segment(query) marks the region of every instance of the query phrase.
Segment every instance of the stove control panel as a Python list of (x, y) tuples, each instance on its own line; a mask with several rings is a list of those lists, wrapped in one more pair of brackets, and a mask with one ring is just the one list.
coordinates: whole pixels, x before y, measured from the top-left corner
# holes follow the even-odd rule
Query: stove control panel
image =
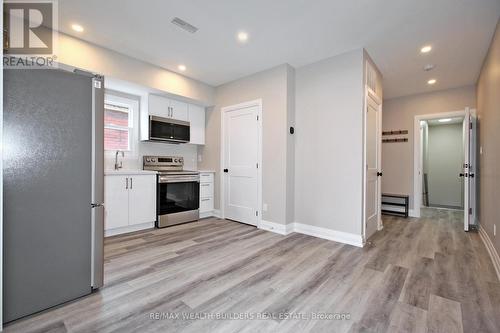
[(148, 169), (155, 168), (160, 169), (164, 168), (169, 169), (182, 169), (184, 164), (183, 157), (177, 156), (143, 156), (143, 165), (144, 169)]

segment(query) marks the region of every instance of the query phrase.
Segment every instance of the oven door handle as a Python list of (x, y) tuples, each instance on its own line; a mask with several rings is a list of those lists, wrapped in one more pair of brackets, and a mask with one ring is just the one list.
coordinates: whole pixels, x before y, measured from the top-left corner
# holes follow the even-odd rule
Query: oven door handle
[(199, 179), (195, 180), (196, 179), (190, 179), (186, 178), (182, 179), (182, 178), (177, 179), (173, 179), (163, 180), (160, 178), (159, 182), (160, 184), (165, 183), (175, 183), (190, 182), (194, 182), (198, 183), (200, 182)]

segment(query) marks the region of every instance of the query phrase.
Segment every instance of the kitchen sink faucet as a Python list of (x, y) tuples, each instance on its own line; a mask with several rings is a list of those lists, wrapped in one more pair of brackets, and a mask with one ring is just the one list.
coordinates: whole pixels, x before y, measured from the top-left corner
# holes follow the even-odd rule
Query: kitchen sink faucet
[(117, 150), (115, 154), (115, 164), (114, 166), (115, 170), (118, 170), (122, 168), (123, 167), (122, 162), (124, 161), (120, 161), (120, 163), (118, 163), (118, 155), (121, 153), (122, 158), (124, 158), (124, 152), (119, 150)]

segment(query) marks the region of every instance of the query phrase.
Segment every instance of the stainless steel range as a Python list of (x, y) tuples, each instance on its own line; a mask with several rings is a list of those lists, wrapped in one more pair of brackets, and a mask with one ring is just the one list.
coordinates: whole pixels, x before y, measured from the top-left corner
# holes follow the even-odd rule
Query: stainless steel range
[(198, 171), (189, 171), (183, 169), (184, 161), (182, 157), (174, 156), (143, 156), (143, 169), (157, 171), (157, 218), (156, 227), (161, 228), (187, 222), (196, 221), (199, 219), (199, 183), (200, 179)]

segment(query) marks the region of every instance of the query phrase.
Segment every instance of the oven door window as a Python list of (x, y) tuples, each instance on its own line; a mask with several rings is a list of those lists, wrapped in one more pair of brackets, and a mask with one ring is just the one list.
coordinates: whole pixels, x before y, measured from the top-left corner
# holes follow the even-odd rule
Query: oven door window
[(159, 215), (162, 215), (182, 212), (199, 209), (199, 182), (180, 182), (178, 183), (160, 183), (158, 192), (159, 198), (159, 206), (158, 204)]

